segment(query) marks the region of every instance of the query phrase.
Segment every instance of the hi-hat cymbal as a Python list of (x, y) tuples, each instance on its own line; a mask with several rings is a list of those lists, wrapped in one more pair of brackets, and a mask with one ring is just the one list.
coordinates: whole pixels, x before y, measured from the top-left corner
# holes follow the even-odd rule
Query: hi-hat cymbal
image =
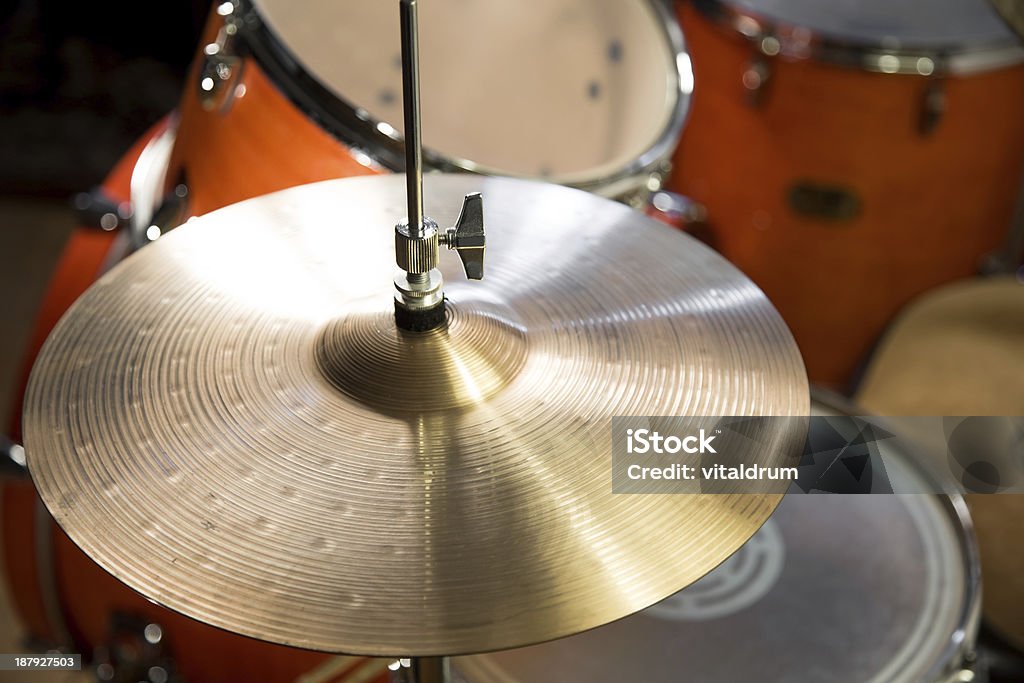
[[(102, 567), (158, 603), (231, 631), (289, 645), (346, 653), (423, 656), (477, 652), (523, 645), (579, 632), (627, 615), (674, 593), (723, 561), (760, 527), (782, 496), (772, 494), (612, 495), (610, 418), (615, 415), (800, 415), (810, 408), (803, 366), (790, 334), (760, 290), (708, 248), (625, 207), (575, 190), (516, 180), (432, 175), (426, 179), (427, 211), (442, 225), (451, 225), (464, 193), (483, 190), (488, 234), (488, 278), (476, 284), (462, 281), (455, 258), (444, 257), (450, 320), (447, 328), (426, 333), (399, 333), (392, 320), (393, 226), (405, 213), (403, 176), (350, 179), (309, 185), (247, 201), (194, 220), (113, 268), (76, 303), (56, 328), (33, 370), (25, 408), (26, 450), (32, 475), (44, 501), (66, 532)], [(763, 464), (776, 465), (798, 452), (804, 435), (776, 420)]]

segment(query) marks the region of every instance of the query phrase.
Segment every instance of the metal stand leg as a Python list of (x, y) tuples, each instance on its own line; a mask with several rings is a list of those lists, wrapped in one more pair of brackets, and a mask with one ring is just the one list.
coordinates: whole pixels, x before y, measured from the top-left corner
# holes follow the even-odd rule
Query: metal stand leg
[(450, 664), (448, 657), (428, 657), (397, 660), (397, 667), (392, 665), (391, 683), (452, 683)]

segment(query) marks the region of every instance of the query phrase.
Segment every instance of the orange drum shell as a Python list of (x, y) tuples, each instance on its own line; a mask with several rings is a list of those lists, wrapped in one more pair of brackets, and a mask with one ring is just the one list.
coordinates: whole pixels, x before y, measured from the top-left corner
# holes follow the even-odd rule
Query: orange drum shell
[[(33, 637), (53, 641), (59, 636), (55, 625), (51, 623), (44, 606), (40, 581), (40, 569), (37, 563), (35, 518), (37, 499), (34, 487), (28, 480), (2, 480), (2, 529), (4, 548), (4, 569), (12, 601), (28, 633)], [(115, 233), (81, 226), (73, 232), (63, 250), (42, 300), (41, 307), (34, 323), (24, 363), (16, 385), (12, 405), (16, 407), (10, 417), (9, 433), (16, 442), (21, 440), (21, 407), (32, 364), (49, 333), (66, 310), (98, 277), (115, 241)], [(104, 192), (119, 201), (128, 201), (131, 174), (137, 159), (148, 140), (164, 129), (166, 120), (158, 124), (127, 152), (106, 178), (102, 186)]]
[[(88, 658), (94, 648), (107, 641), (111, 615), (117, 611), (146, 618), (160, 625), (178, 672), (190, 683), (234, 683), (238, 681), (290, 681), (315, 670), (321, 673), (313, 679), (325, 683), (345, 681), (378, 682), (381, 678), (373, 673), (382, 663), (361, 659), (337, 659), (330, 655), (274, 645), (231, 634), (159, 607), (124, 585), (88, 558), (47, 515), (44, 527), (51, 536), (57, 599), (75, 648)], [(12, 599), (29, 635), (56, 643), (60, 636), (60, 625), (52, 623), (44, 606), (42, 577), (35, 550), (38, 541), (36, 519), (38, 498), (29, 479), (2, 481), (2, 514), (5, 572)], [(37, 316), (14, 405), (20, 406), (31, 365), (48, 334), (69, 306), (96, 280), (110, 257), (116, 234), (83, 226), (72, 234), (59, 260)], [(136, 162), (147, 142), (164, 131), (169, 119), (158, 124), (125, 155), (104, 182), (102, 190), (117, 201), (129, 200), (130, 180)], [(20, 434), (20, 407), (12, 417), (12, 435)]]
[[(205, 110), (199, 100), (197, 84), (203, 58), (201, 49), (190, 70), (180, 105), (180, 122), (167, 176), (169, 182), (185, 182), (189, 189), (189, 210), (192, 215), (200, 215), (235, 202), (301, 184), (335, 178), (374, 174), (381, 171), (358, 162), (349, 148), (310, 119), (278, 89), (253, 58), (244, 58), (234, 93), (223, 110)], [(223, 21), (214, 10), (208, 23), (201, 45), (213, 41)]]
[[(259, 681), (265, 683), (291, 682), (303, 675), (328, 665), (331, 655), (267, 643), (229, 633), (158, 606), (118, 581), (91, 560), (61, 531), (55, 528), (55, 559), (62, 600), (69, 614), (73, 635), (77, 641), (93, 646), (107, 641), (110, 615), (116, 612), (142, 617), (160, 625), (164, 634), (162, 644), (167, 647), (177, 673), (188, 683), (234, 683), (240, 681)], [(343, 660), (338, 676), (325, 677), (324, 682), (344, 681), (343, 674), (361, 665), (362, 659)]]
[[(1002, 246), (1010, 222), (1024, 164), (1024, 64), (976, 75), (942, 78), (947, 110), (930, 136), (922, 134), (918, 127), (930, 78), (874, 73), (807, 60), (769, 59), (771, 72), (759, 107), (749, 104), (741, 79), (756, 54), (748, 41), (737, 33), (713, 23), (688, 3), (680, 3), (680, 15), (693, 63), (696, 87), (689, 121), (676, 154), (670, 188), (707, 206), (715, 247), (762, 287), (792, 328), (813, 381), (838, 386), (846, 385), (889, 321), (913, 297), (940, 284), (975, 273), (984, 256)], [(827, 220), (797, 215), (786, 196), (795, 182), (809, 181), (851, 189), (861, 200), (862, 212), (851, 220)]]

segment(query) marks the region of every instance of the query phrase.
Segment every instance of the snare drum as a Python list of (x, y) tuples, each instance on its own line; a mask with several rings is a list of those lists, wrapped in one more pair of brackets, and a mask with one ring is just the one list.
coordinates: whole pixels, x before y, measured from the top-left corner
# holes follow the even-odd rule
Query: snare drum
[[(679, 26), (660, 0), (433, 0), (421, 7), (422, 111), (426, 165), (431, 169), (541, 178), (626, 200), (642, 197), (659, 186), (688, 110), (692, 80)], [(344, 176), (404, 170), (400, 50), (397, 3), (374, 0), (234, 0), (216, 5), (180, 105), (181, 122), (168, 176), (172, 183), (188, 185), (192, 215), (297, 184)]]
[[(787, 496), (767, 523), (740, 551), (698, 582), (644, 612), (586, 633), (533, 647), (455, 660), (461, 675), (469, 683), (560, 683), (564, 681), (674, 683), (678, 681), (806, 681), (848, 683), (911, 683), (972, 680), (967, 669), (978, 627), (979, 567), (970, 523), (962, 499), (935, 495), (794, 495)], [(888, 475), (914, 481), (922, 478), (910, 460), (897, 453), (885, 453)], [(836, 414), (818, 403), (814, 414)]]
[(839, 3), (816, 0), (695, 0), (678, 4), (699, 90), (677, 154), (670, 188), (707, 206), (712, 244), (764, 289), (792, 329), (813, 380), (834, 385), (847, 384), (885, 326), (910, 299), (935, 286), (976, 273), (986, 256), (1001, 246), (1010, 226), (1024, 163), (1024, 48), (984, 0), (869, 0)]

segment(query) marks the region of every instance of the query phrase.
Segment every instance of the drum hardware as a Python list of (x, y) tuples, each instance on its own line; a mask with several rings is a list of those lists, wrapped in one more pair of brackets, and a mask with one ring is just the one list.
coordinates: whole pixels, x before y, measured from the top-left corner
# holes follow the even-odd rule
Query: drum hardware
[[(466, 195), (456, 225), (441, 233), (436, 223), (424, 214), (418, 25), (418, 6), (416, 0), (399, 0), (405, 132), (407, 221), (395, 226), (395, 259), (398, 270), (394, 280), (396, 289), (394, 305), (396, 326), (400, 329), (412, 332), (426, 332), (446, 324), (445, 296), (442, 290), (443, 276), (438, 268), (439, 244), (458, 251), (468, 279), (482, 280), (485, 239), (482, 196), (479, 192)], [(450, 664), (446, 657), (417, 657), (397, 660), (390, 668), (392, 683), (452, 683)]]
[(437, 328), (445, 322), (445, 310), (441, 271), (437, 268), (440, 244), (457, 250), (469, 279), (478, 280), (483, 278), (485, 240), (482, 196), (478, 192), (466, 195), (456, 226), (439, 233), (437, 223), (423, 214), (422, 163), (418, 26), (417, 0), (401, 0), (400, 7), (404, 113), (406, 136), (406, 187), (408, 214), (407, 222), (395, 225), (395, 259), (399, 270), (395, 277), (395, 318), (399, 329), (420, 332)]
[(765, 93), (764, 90), (767, 82), (771, 75), (771, 67), (769, 62), (766, 57), (759, 55), (753, 58), (742, 76), (742, 83), (748, 94), (748, 100), (751, 105), (756, 107), (761, 105)]
[(433, 658), (399, 659), (389, 665), (392, 683), (454, 683), (449, 658)]
[(813, 181), (800, 181), (791, 186), (788, 193), (788, 202), (791, 209), (800, 216), (830, 221), (842, 221), (855, 219), (861, 213), (862, 202), (854, 190), (836, 185), (828, 185)]
[(396, 261), (399, 271), (395, 278), (395, 313), (398, 326), (404, 330), (420, 332), (439, 327), (445, 320), (444, 296), (442, 289), (443, 279), (437, 267), (439, 246), (443, 245), (458, 251), (468, 279), (479, 280), (483, 278), (483, 265), (485, 245), (482, 199), (480, 193), (471, 193), (464, 198), (463, 207), (455, 226), (439, 233), (437, 223), (426, 217), (421, 219), (420, 230), (414, 232), (406, 222), (395, 226)]
[(131, 174), (129, 201), (114, 199), (101, 187), (77, 194), (71, 200), (78, 224), (111, 232), (125, 229), (124, 245), (112, 247), (110, 260), (103, 271), (126, 255), (156, 239), (165, 231), (183, 222), (187, 217), (188, 188), (183, 179), (172, 185), (168, 192), (163, 190), (167, 165), (174, 142), (177, 123), (173, 115), (164, 125), (162, 130), (150, 139), (139, 154)]
[(100, 188), (75, 195), (72, 202), (78, 224), (109, 232), (125, 230), (125, 248), (112, 248), (113, 257), (108, 266), (119, 260), (128, 252), (136, 250), (157, 239), (168, 230), (182, 223), (188, 216), (188, 186), (182, 182), (174, 185), (163, 197), (153, 210), (136, 212), (134, 202), (127, 201), (117, 202), (111, 198)]
[(747, 38), (765, 56), (781, 56), (800, 60), (811, 59), (870, 72), (924, 76), (941, 75), (968, 75), (1018, 64), (1024, 56), (1024, 47), (1012, 40), (999, 40), (980, 49), (969, 48), (933, 50), (910, 47), (902, 49), (887, 49), (883, 46), (867, 46), (845, 34), (816, 32), (805, 25), (796, 24), (721, 0), (691, 0), (702, 14)]
[[(166, 194), (155, 210), (148, 214), (145, 220), (137, 219), (131, 202), (120, 202), (116, 204), (104, 195), (101, 189), (76, 195), (74, 202), (78, 222), (83, 225), (92, 226), (108, 231), (125, 229), (127, 233), (128, 251), (134, 251), (157, 239), (170, 229), (182, 223), (188, 216), (188, 186), (183, 183), (178, 183)], [(124, 256), (123, 249), (113, 249), (116, 256), (110, 265)]]
[(106, 231), (114, 231), (129, 224), (132, 214), (132, 206), (130, 202), (116, 200), (111, 197), (101, 188), (94, 189), (76, 194), (72, 200), (72, 207), (75, 212), (77, 222), (82, 225), (92, 227)]
[[(437, 46), (472, 43), (478, 60), (489, 61), (532, 90), (503, 107), (511, 89), (485, 83), (440, 98), (427, 117), (444, 124), (433, 128), (434, 138), (427, 140), (423, 159), (428, 170), (539, 178), (615, 198), (639, 208), (662, 184), (689, 108), (693, 79), (683, 37), (664, 0), (602, 0), (596, 3), (559, 0), (559, 5), (535, 0), (537, 8), (520, 14), (511, 41), (525, 40), (522, 51), (544, 66), (517, 59), (514, 65), (505, 65), (503, 51), (473, 42), (490, 21), (509, 29), (501, 5), (476, 5), (467, 12), (458, 2), (433, 2), (430, 45), (453, 83), (474, 77), (458, 75), (465, 58)], [(281, 0), (237, 0), (216, 6), (181, 104), (181, 127), (168, 174), (188, 173), (193, 214), (201, 214), (240, 200), (312, 181), (406, 169), (395, 82), (398, 48), (383, 31), (381, 4), (368, 0), (340, 4), (315, 0), (297, 10)], [(210, 111), (197, 84), (221, 84), (217, 54), (242, 59), (226, 71), (238, 84), (220, 90), (233, 102)], [(473, 121), (508, 122), (523, 144), (497, 142), (517, 138), (480, 133), (481, 124), (454, 124), (470, 110), (476, 113)], [(551, 82), (565, 82), (554, 93), (536, 92), (533, 70), (551, 68)], [(566, 35), (566, 41), (541, 39), (554, 21)], [(228, 25), (235, 27), (221, 46), (217, 38)], [(567, 43), (582, 48), (563, 55)], [(595, 144), (573, 143), (586, 137)], [(234, 100), (244, 90), (245, 102)], [(521, 110), (522, 101), (535, 105)]]
[[(778, 27), (761, 19), (737, 13), (731, 22), (735, 29), (749, 40), (754, 54), (741, 79), (751, 105), (756, 107), (762, 104), (766, 95), (765, 89), (772, 75), (771, 59), (781, 56), (803, 59), (819, 56), (823, 60), (887, 74), (897, 73), (929, 76), (936, 74), (957, 73), (944, 54), (924, 54), (903, 55), (889, 52), (867, 53), (834, 44), (823, 45), (819, 55), (814, 52), (812, 36), (806, 29)], [(922, 135), (930, 135), (937, 126), (946, 110), (946, 99), (941, 78), (935, 78), (928, 86), (924, 95), (919, 126)], [(705, 5), (710, 14), (722, 20), (729, 15), (719, 0), (696, 0), (696, 5)], [(859, 60), (854, 54), (859, 52)]]
[(160, 625), (135, 615), (116, 612), (111, 616), (107, 643), (95, 649), (92, 660), (96, 679), (104, 683), (183, 683), (175, 673), (173, 659), (164, 642), (163, 630)]
[(662, 190), (652, 195), (646, 206), (645, 214), (667, 225), (684, 231), (712, 248), (715, 248), (714, 235), (707, 222), (707, 210), (705, 206), (679, 193)]
[(25, 453), (22, 445), (15, 442), (7, 437), (6, 435), (0, 434), (0, 476), (7, 476), (24, 477), (28, 475), (26, 467)]
[(944, 79), (937, 77), (930, 80), (925, 90), (922, 109), (918, 127), (921, 135), (926, 136), (931, 135), (939, 125), (948, 108), (948, 99), (946, 93)]
[(647, 215), (674, 227), (681, 228), (706, 222), (707, 218), (707, 208), (703, 205), (686, 196), (673, 192), (663, 190), (655, 192), (652, 196), (648, 206)]
[(780, 54), (781, 46), (778, 38), (771, 34), (768, 29), (757, 25), (744, 23), (740, 26), (744, 36), (748, 38), (753, 48), (754, 53), (748, 65), (741, 77), (742, 85), (746, 89), (748, 102), (756, 108), (761, 105), (766, 94), (766, 88), (772, 74), (771, 60)]
[[(937, 0), (930, 13), (921, 13), (911, 0), (866, 0), (844, 10), (808, 0), (699, 0), (677, 3), (699, 81), (707, 91), (696, 99), (667, 186), (708, 206), (710, 235), (717, 249), (758, 283), (783, 314), (803, 351), (812, 380), (835, 387), (847, 386), (884, 328), (912, 298), (943, 283), (977, 274), (982, 259), (1002, 246), (1016, 193), (1014, 180), (1024, 158), (1024, 136), (1017, 122), (1024, 117), (1024, 49), (982, 0)], [(752, 57), (770, 64), (769, 92), (759, 91), (759, 106), (752, 109), (737, 82), (749, 69)], [(923, 260), (916, 244), (927, 244), (930, 257)], [(843, 230), (821, 230), (840, 219)]]
[(243, 63), (237, 52), (235, 43), (238, 26), (234, 18), (236, 6), (232, 0), (217, 4), (215, 12), (223, 18), (223, 24), (218, 33), (216, 39), (203, 47), (203, 59), (201, 67), (198, 71), (197, 86), (199, 100), (205, 110), (224, 112), (238, 94)]
[(174, 227), (183, 223), (188, 217), (188, 185), (182, 182), (175, 185), (166, 195), (148, 221), (144, 232), (132, 232), (137, 238), (134, 242), (137, 248), (157, 239)]
[(158, 238), (168, 230), (184, 222), (188, 216), (188, 188), (183, 172), (171, 183), (166, 176), (169, 160), (175, 143), (179, 117), (172, 113), (161, 132), (148, 141), (137, 159), (130, 178), (130, 194), (133, 211), (130, 224), (129, 251), (137, 250)]

